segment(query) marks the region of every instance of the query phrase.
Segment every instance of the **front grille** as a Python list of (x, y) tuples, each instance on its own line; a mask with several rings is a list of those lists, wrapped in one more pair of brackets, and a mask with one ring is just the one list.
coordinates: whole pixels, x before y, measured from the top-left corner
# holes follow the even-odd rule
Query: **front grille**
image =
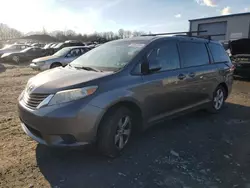
[(49, 96), (48, 94), (30, 94), (30, 95), (26, 92), (25, 91), (23, 98), (23, 100), (26, 106), (30, 108), (35, 109), (45, 98)]

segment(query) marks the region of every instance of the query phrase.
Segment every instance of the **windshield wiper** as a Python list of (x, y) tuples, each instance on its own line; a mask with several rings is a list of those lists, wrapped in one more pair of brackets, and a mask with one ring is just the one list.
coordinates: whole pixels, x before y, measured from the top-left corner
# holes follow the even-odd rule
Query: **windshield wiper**
[(80, 67), (74, 67), (77, 69), (83, 69), (89, 71), (102, 72), (102, 71), (92, 67), (82, 66)]

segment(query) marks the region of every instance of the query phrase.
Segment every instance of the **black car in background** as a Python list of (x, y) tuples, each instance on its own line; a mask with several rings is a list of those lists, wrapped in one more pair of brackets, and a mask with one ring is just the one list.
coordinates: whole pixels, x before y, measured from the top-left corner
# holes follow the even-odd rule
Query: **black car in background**
[(57, 44), (57, 45), (53, 47), (54, 51), (54, 53), (65, 47), (78, 46), (85, 46), (85, 44), (81, 42), (77, 41), (70, 40), (68, 41), (62, 42)]
[(241, 39), (229, 42), (229, 48), (230, 50), (232, 63), (234, 64), (236, 68), (234, 72), (234, 74), (239, 76), (246, 77), (250, 78), (250, 39), (248, 38), (244, 38), (246, 39)]
[(46, 55), (46, 50), (43, 49), (38, 47), (29, 47), (19, 52), (7, 53), (3, 54), (1, 58), (3, 62), (4, 61), (13, 61), (17, 63), (23, 62), (26, 61), (30, 61), (36, 58), (42, 57)]

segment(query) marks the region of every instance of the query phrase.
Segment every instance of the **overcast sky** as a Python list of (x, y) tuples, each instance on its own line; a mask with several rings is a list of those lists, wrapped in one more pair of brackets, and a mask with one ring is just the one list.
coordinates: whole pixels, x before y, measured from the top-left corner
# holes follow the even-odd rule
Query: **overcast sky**
[(224, 14), (247, 12), (250, 12), (250, 0), (0, 0), (1, 5), (0, 10), (0, 23), (4, 23), (23, 32), (35, 31), (42, 30), (43, 26), (47, 31), (58, 30), (64, 30), (71, 29), (81, 33), (91, 33), (95, 31), (99, 32), (106, 31), (113, 31), (115, 32), (120, 28), (131, 30), (138, 30), (156, 32), (167, 32), (187, 30), (189, 26), (188, 21), (190, 19), (205, 17), (216, 16)]

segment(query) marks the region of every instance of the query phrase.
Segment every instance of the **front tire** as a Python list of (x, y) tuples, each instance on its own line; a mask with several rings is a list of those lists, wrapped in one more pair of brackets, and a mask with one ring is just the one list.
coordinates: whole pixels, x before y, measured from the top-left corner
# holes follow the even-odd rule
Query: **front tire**
[(213, 98), (211, 102), (210, 107), (208, 109), (209, 112), (213, 113), (217, 113), (223, 108), (226, 98), (226, 91), (224, 87), (222, 86), (218, 86), (214, 92), (213, 94)]
[(100, 128), (98, 132), (98, 143), (97, 141), (99, 151), (103, 154), (113, 158), (119, 156), (128, 144), (131, 138), (133, 124), (133, 120), (131, 111), (128, 109), (124, 107), (120, 107), (118, 108), (112, 109), (111, 111), (106, 114), (103, 120), (100, 125)]
[(50, 70), (51, 69), (62, 66), (62, 64), (60, 63), (54, 63), (50, 66)]

